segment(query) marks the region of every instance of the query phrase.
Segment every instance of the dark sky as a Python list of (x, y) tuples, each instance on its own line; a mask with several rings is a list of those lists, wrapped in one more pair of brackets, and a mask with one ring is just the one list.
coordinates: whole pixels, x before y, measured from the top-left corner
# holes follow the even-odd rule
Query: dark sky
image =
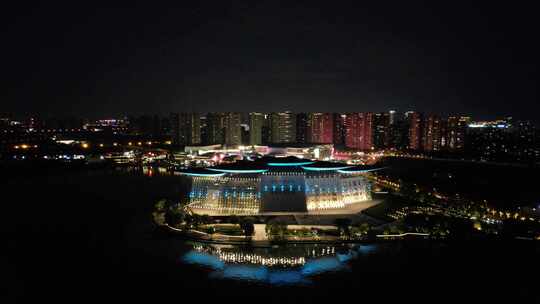
[(209, 1), (178, 8), (150, 6), (152, 0), (130, 7), (102, 7), (84, 6), (81, 1), (61, 2), (49, 1), (39, 5), (3, 7), (2, 64), (4, 86), (0, 112), (23, 114), (94, 116), (182, 111), (325, 111), (334, 112), (357, 111), (415, 110), (445, 114), (471, 114), (479, 119), (505, 115), (537, 119), (538, 106), (538, 18), (533, 7), (494, 4), (459, 6), (434, 4), (414, 5), (405, 0), (401, 5), (380, 1), (378, 6), (365, 6), (338, 4), (333, 1), (306, 1), (301, 4), (295, 1), (251, 1), (217, 4), (228, 1)]

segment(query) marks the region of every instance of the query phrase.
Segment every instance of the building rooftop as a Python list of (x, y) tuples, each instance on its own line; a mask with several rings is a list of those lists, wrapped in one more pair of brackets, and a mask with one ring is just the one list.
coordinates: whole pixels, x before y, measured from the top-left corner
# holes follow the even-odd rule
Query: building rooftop
[(322, 161), (318, 161), (311, 164), (304, 165), (301, 167), (305, 170), (312, 171), (332, 171), (344, 169), (349, 168), (352, 166), (344, 163), (332, 162)]
[(259, 161), (264, 163), (268, 166), (272, 166), (276, 167), (283, 166), (301, 166), (311, 164), (313, 164), (315, 161), (308, 159), (302, 159), (297, 157), (291, 156), (287, 156), (289, 157), (264, 157), (259, 160)]
[(258, 161), (251, 161), (239, 160), (233, 163), (219, 165), (212, 167), (210, 167), (207, 169), (215, 172), (232, 173), (262, 173), (268, 171), (268, 167), (265, 163)]
[(365, 173), (380, 170), (385, 168), (383, 167), (378, 167), (366, 165), (361, 165), (363, 166), (352, 166), (347, 168), (336, 170), (340, 173), (348, 174), (361, 173)]
[(227, 173), (238, 174), (261, 174), (267, 172), (304, 172), (308, 173), (323, 172), (336, 172), (344, 174), (363, 173), (379, 170), (384, 168), (372, 166), (351, 165), (339, 162), (316, 161), (307, 159), (303, 159), (295, 157), (264, 157), (253, 161), (239, 160), (233, 163), (223, 164), (206, 168), (195, 168), (182, 170), (181, 173), (193, 176), (221, 176)]
[(213, 176), (215, 177), (222, 176), (226, 173), (215, 171), (214, 171), (204, 168), (188, 168), (190, 169), (185, 169), (178, 171), (182, 174), (189, 176)]

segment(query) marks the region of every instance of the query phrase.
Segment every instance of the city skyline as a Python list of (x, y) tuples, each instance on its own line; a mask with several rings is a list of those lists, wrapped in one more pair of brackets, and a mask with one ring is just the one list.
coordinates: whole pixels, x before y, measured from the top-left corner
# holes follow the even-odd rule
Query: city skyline
[(524, 121), (530, 121), (536, 125), (540, 124), (540, 120), (523, 118), (519, 116), (514, 116), (509, 114), (493, 115), (474, 115), (470, 113), (460, 112), (451, 112), (447, 113), (433, 112), (428, 112), (417, 109), (410, 108), (405, 110), (399, 110), (395, 108), (392, 108), (381, 111), (331, 111), (327, 112), (319, 111), (293, 111), (285, 109), (278, 111), (255, 111), (243, 109), (245, 111), (220, 111), (216, 110), (200, 111), (172, 111), (161, 113), (156, 112), (130, 113), (126, 112), (117, 114), (90, 115), (80, 114), (71, 114), (49, 115), (42, 113), (18, 113), (5, 111), (0, 113), (0, 119), (8, 119), (18, 121), (24, 121), (32, 119), (44, 120), (70, 120), (72, 119), (84, 121), (94, 121), (114, 119), (126, 119), (142, 117), (169, 117), (170, 115), (182, 113), (189, 114), (196, 114), (207, 115), (215, 113), (238, 113), (242, 115), (249, 115), (253, 113), (259, 113), (264, 115), (268, 115), (275, 113), (310, 114), (334, 114), (341, 115), (351, 113), (365, 113), (378, 114), (405, 115), (410, 112), (420, 113), (423, 115), (434, 115), (441, 118), (458, 117), (469, 117), (473, 122), (492, 121), (509, 119)]
[(14, 153), (22, 147), (38, 146), (56, 139), (58, 134), (64, 141), (83, 143), (85, 150), (91, 146), (90, 142), (97, 140), (100, 147), (120, 145), (162, 145), (169, 148), (190, 150), (215, 145), (233, 148), (263, 146), (285, 146), (303, 148), (311, 146), (331, 147), (332, 153), (342, 151), (395, 151), (401, 153), (425, 154), (441, 157), (478, 159), (488, 161), (535, 163), (540, 157), (538, 128), (530, 121), (514, 119), (510, 117), (490, 121), (474, 120), (469, 116), (443, 116), (412, 111), (404, 112), (389, 111), (381, 113), (362, 112), (342, 113), (307, 113), (275, 112), (271, 113), (251, 112), (172, 113), (168, 116), (148, 115), (129, 117), (122, 119), (103, 119), (94, 121), (78, 119), (58, 119), (42, 120), (35, 118), (18, 121), (2, 118), (0, 127), (2, 150)]

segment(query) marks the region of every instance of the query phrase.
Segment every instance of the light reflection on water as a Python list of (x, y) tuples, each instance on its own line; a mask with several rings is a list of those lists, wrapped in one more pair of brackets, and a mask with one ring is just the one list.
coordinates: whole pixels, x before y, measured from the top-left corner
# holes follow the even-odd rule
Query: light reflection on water
[(358, 246), (357, 245), (356, 250), (358, 253), (367, 255), (372, 254), (376, 252), (378, 248), (376, 244), (364, 244), (366, 245)]
[(205, 244), (193, 242), (193, 249), (180, 258), (183, 263), (197, 265), (210, 270), (209, 277), (213, 279), (228, 279), (275, 285), (306, 285), (311, 284), (314, 277), (326, 274), (350, 271), (349, 262), (361, 255), (368, 255), (376, 250), (376, 245), (341, 245), (337, 246), (315, 245), (293, 245), (274, 247), (257, 248), (228, 245)]

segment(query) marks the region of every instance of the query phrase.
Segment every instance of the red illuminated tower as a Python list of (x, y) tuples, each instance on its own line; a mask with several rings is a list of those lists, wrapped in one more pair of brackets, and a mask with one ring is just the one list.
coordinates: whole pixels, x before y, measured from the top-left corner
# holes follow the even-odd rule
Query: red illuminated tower
[(363, 150), (371, 150), (373, 146), (372, 131), (373, 117), (373, 113), (349, 113), (345, 115), (345, 143), (346, 147), (354, 149)]
[(333, 135), (334, 131), (333, 120), (333, 113), (310, 113), (308, 120), (308, 139), (310, 143), (323, 143), (327, 144), (333, 142)]

